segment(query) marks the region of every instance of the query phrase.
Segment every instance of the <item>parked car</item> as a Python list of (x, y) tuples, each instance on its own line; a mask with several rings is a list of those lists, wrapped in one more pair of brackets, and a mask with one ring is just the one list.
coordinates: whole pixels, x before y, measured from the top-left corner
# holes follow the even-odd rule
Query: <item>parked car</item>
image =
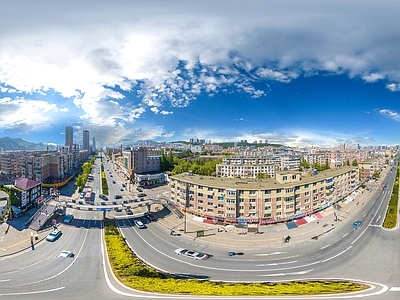
[(72, 251), (64, 250), (57, 256), (60, 257), (74, 257), (74, 253)]
[(64, 223), (68, 224), (72, 221), (74, 217), (73, 214), (70, 213), (66, 215), (63, 221), (64, 221)]
[(85, 195), (84, 191), (83, 193), (82, 191), (80, 194), (80, 199), (83, 199)]
[(144, 191), (139, 187), (138, 186), (137, 191), (142, 192)]
[(143, 229), (147, 227), (143, 224), (143, 222), (139, 220), (135, 220), (134, 222), (136, 226), (140, 229)]
[(208, 255), (204, 253), (198, 252), (192, 250), (180, 248), (178, 249), (176, 249), (175, 252), (176, 254), (186, 256), (193, 259), (199, 260), (203, 260), (208, 258)]
[(129, 215), (133, 215), (133, 211), (130, 209), (126, 209), (126, 213)]
[(145, 197), (148, 196), (144, 193), (140, 193), (139, 192), (138, 197)]
[(125, 188), (127, 186), (125, 184), (121, 184), (123, 185), (121, 186)]
[(52, 242), (56, 240), (60, 237), (62, 233), (61, 230), (57, 229), (54, 229), (51, 233), (47, 235), (46, 239), (47, 241), (51, 241)]

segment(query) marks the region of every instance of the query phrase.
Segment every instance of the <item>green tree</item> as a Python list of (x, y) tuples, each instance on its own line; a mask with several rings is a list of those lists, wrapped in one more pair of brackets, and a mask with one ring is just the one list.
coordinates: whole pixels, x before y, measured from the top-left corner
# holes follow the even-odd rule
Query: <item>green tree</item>
[(352, 166), (358, 166), (358, 164), (357, 160), (354, 159), (352, 163)]

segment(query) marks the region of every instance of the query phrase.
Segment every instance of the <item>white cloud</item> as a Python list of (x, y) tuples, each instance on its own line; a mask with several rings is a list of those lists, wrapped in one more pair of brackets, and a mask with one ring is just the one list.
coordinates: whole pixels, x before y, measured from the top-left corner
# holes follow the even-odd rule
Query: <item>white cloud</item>
[(400, 84), (398, 83), (389, 83), (391, 84), (387, 84), (386, 87), (388, 89), (393, 92), (395, 92), (400, 91)]
[(400, 121), (400, 117), (399, 113), (396, 112), (392, 110), (386, 109), (383, 109), (379, 110), (379, 113), (384, 116), (392, 119), (396, 121)]

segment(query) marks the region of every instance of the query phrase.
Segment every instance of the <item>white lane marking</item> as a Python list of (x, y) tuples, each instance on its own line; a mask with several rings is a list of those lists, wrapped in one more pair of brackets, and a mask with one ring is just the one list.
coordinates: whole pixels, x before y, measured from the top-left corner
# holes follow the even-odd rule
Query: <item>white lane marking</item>
[(12, 279), (3, 279), (5, 280), (0, 280), (0, 282), (7, 282), (11, 280)]
[(330, 244), (326, 245), (320, 248), (322, 250), (330, 246)]
[(343, 238), (347, 236), (348, 234), (347, 232), (344, 236), (343, 234)]
[(261, 277), (265, 277), (280, 276), (297, 275), (303, 275), (311, 272), (315, 269), (309, 269), (311, 270), (300, 271), (298, 272), (284, 273), (269, 274), (257, 275), (257, 276)]
[(400, 292), (400, 287), (393, 287), (389, 289), (389, 291), (394, 292)]
[(273, 255), (284, 254), (288, 252), (274, 252), (272, 253), (267, 253), (259, 254), (255, 254), (255, 256), (266, 256)]
[(278, 263), (262, 264), (258, 264), (254, 266), (275, 266), (287, 264), (296, 263), (299, 261), (289, 261), (287, 262)]
[(23, 295), (28, 295), (35, 294), (46, 293), (58, 291), (63, 289), (66, 287), (60, 287), (56, 288), (47, 290), (34, 291), (26, 292), (20, 292), (4, 294), (0, 294), (0, 297), (3, 296)]

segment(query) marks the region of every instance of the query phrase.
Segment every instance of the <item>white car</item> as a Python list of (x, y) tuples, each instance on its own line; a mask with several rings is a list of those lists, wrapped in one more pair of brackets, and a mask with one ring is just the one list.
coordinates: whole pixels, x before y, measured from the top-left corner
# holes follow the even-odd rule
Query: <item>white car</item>
[(62, 233), (61, 230), (58, 229), (54, 229), (52, 232), (47, 235), (46, 240), (52, 242), (56, 240), (60, 237)]
[(185, 256), (189, 257), (193, 259), (199, 260), (203, 260), (208, 258), (208, 255), (203, 253), (197, 252), (192, 250), (181, 248), (177, 249), (175, 251), (176, 254)]
[(72, 251), (64, 250), (57, 256), (60, 257), (74, 257), (74, 253)]
[(143, 229), (147, 227), (143, 224), (143, 222), (139, 220), (135, 220), (134, 222), (139, 229)]

